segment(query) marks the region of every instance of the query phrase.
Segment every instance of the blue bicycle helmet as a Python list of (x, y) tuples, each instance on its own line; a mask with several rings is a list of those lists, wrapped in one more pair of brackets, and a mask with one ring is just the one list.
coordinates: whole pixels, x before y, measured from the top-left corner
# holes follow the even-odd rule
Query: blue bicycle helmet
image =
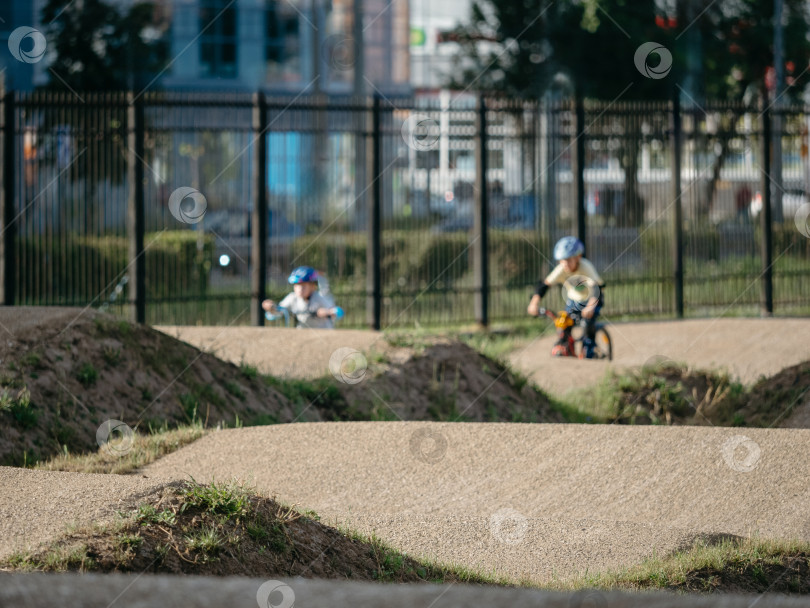
[(288, 283), (293, 284), (312, 282), (317, 282), (318, 274), (314, 268), (306, 266), (302, 266), (295, 269), (288, 278)]
[(566, 236), (559, 240), (554, 247), (554, 257), (556, 261), (558, 261), (582, 254), (584, 253), (584, 245), (578, 238), (571, 236)]

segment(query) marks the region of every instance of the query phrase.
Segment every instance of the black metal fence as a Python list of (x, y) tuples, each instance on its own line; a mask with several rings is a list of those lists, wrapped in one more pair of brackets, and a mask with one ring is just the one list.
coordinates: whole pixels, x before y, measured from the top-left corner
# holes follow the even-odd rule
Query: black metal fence
[[(807, 120), (806, 108), (757, 108), (716, 103), (681, 109), (676, 103), (532, 102), (440, 94), (432, 97), (400, 99), (270, 98), (263, 95), (183, 94), (8, 94), (2, 96), (1, 288), (3, 304), (101, 306), (154, 324), (264, 323), (260, 299), (284, 295), (289, 270), (304, 263), (325, 272), (338, 303), (347, 311), (344, 325), (381, 327), (493, 321), (523, 316), (533, 284), (550, 269), (552, 244), (564, 234), (578, 234), (607, 282), (605, 316), (614, 319), (622, 315), (807, 314), (810, 308), (810, 228), (807, 222)], [(780, 151), (762, 131), (780, 132)]]

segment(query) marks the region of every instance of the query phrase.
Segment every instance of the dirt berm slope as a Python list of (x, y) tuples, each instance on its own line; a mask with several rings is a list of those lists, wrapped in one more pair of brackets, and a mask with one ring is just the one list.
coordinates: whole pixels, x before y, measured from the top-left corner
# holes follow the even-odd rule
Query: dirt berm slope
[[(363, 382), (355, 385), (330, 375), (328, 344), (321, 344), (320, 355), (310, 358), (320, 364), (318, 383), (309, 385), (258, 374), (255, 365), (241, 365), (241, 358), (228, 362), (150, 327), (131, 323), (96, 311), (66, 308), (0, 308), (0, 328), (9, 335), (0, 342), (0, 426), (7, 430), (0, 435), (0, 464), (23, 465), (63, 452), (80, 453), (98, 449), (96, 433), (103, 422), (113, 418), (141, 431), (198, 420), (208, 426), (303, 421), (392, 419), (506, 421), (561, 421), (546, 397), (499, 364), (456, 342), (436, 340), (424, 350), (388, 347), (384, 358), (363, 360)], [(295, 339), (314, 335), (295, 330), (287, 335), (289, 348), (277, 343), (266, 356), (296, 362)], [(266, 332), (259, 328), (212, 328), (211, 336)], [(341, 335), (327, 332), (327, 338)]]
[(695, 427), (635, 427), (575, 425), (459, 424), (398, 422), (394, 423), (313, 423), (219, 431), (145, 468), (147, 477), (182, 478), (190, 475), (200, 482), (240, 477), (286, 502), (317, 511), (326, 523), (340, 523), (378, 536), (385, 542), (420, 559), (426, 558), (495, 572), (516, 579), (542, 581), (625, 566), (689, 546), (697, 537), (723, 535), (810, 540), (810, 518), (806, 509), (810, 495), (809, 430), (727, 429)]
[(242, 374), (238, 368), (146, 326), (133, 324), (92, 310), (26, 307), (18, 308), (2, 307), (0, 311), (0, 325), (7, 334), (0, 342), (0, 394), (4, 395), (0, 409), (0, 464), (20, 464), (46, 458), (66, 449), (72, 453), (98, 450), (96, 434), (101, 423), (110, 419), (122, 420), (131, 427), (146, 430), (150, 424), (157, 427), (200, 420), (211, 426), (221, 423), (234, 424), (237, 414), (242, 421), (260, 417), (289, 422), (296, 416), (287, 398), (259, 379)]

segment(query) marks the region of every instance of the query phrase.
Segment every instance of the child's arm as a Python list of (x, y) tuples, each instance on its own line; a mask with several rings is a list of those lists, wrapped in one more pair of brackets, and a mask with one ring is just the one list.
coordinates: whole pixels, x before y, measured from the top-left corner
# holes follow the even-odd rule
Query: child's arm
[(262, 308), (266, 311), (271, 313), (276, 312), (277, 312), (276, 305), (276, 304), (273, 300), (269, 299), (265, 299), (262, 303)]
[(538, 282), (536, 291), (531, 298), (527, 311), (530, 316), (539, 316), (539, 306), (542, 299), (549, 288), (549, 284), (545, 281)]

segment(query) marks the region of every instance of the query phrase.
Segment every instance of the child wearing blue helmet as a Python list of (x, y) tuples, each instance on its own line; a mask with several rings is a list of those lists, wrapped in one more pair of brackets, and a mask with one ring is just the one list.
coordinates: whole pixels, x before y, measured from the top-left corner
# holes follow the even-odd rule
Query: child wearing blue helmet
[(569, 315), (580, 316), (586, 321), (586, 331), (583, 342), (586, 358), (592, 358), (594, 349), (595, 324), (603, 303), (602, 293), (605, 284), (591, 262), (583, 257), (584, 245), (580, 240), (572, 236), (567, 236), (558, 241), (554, 249), (554, 257), (558, 264), (543, 281), (538, 282), (536, 292), (532, 297), (527, 312), (533, 316), (538, 316), (541, 299), (552, 285), (563, 285), (566, 299), (566, 310)]
[(264, 310), (270, 313), (277, 313), (279, 307), (287, 310), (297, 318), (297, 327), (323, 329), (329, 329), (334, 328), (334, 319), (341, 311), (330, 298), (319, 292), (318, 272), (310, 267), (302, 266), (294, 270), (288, 278), (288, 283), (293, 284), (293, 292), (284, 297), (277, 305), (273, 300), (267, 299), (263, 301), (262, 306)]

